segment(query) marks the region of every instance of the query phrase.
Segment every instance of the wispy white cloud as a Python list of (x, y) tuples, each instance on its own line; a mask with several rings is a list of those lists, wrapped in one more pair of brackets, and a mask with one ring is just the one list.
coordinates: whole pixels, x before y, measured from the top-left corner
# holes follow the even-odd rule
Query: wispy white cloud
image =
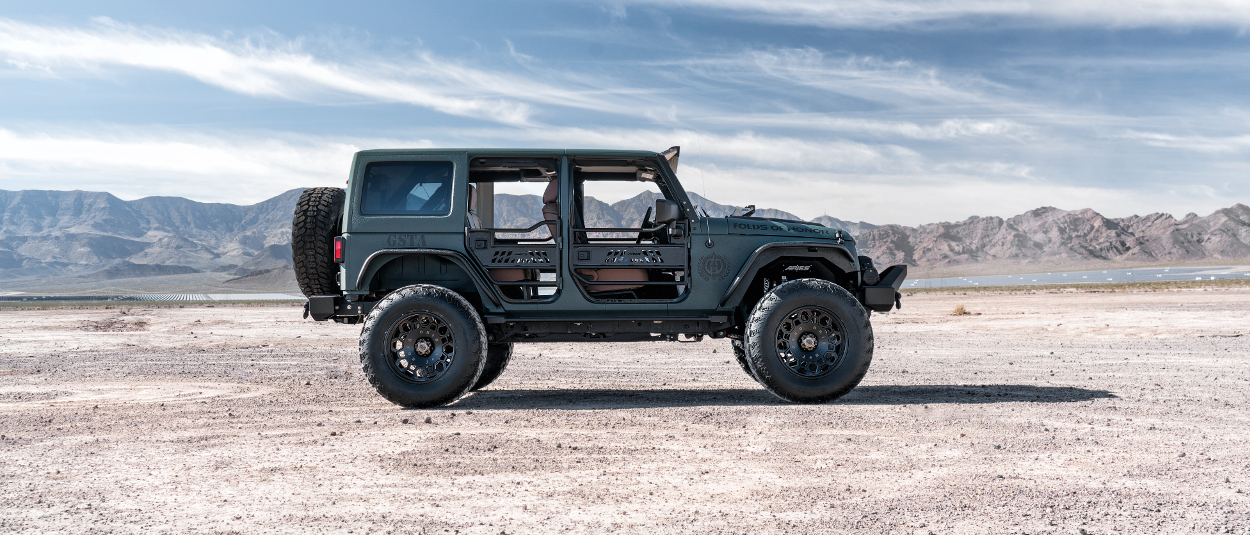
[(1120, 137), (1127, 139), (1139, 141), (1149, 146), (1176, 149), (1206, 153), (1237, 153), (1250, 151), (1250, 134), (1235, 136), (1181, 136), (1152, 132), (1130, 131)]
[(918, 102), (940, 102), (952, 104), (984, 103), (983, 88), (991, 84), (982, 79), (971, 80), (941, 75), (936, 67), (919, 65), (907, 60), (887, 60), (871, 56), (831, 56), (812, 48), (799, 49), (753, 50), (739, 57), (772, 79), (797, 85), (811, 87), (862, 98), (871, 101), (881, 101), (892, 95)]
[(814, 130), (862, 134), (884, 137), (899, 137), (921, 140), (954, 140), (979, 137), (1018, 140), (1026, 139), (1034, 135), (1036, 127), (1008, 119), (999, 118), (980, 120), (963, 118), (947, 119), (928, 124), (909, 121), (894, 121), (841, 117), (828, 114), (800, 113), (781, 114), (754, 114), (722, 117), (706, 117), (700, 119), (719, 124), (752, 127), (777, 127), (799, 130)]
[(19, 71), (43, 77), (84, 72), (113, 75), (122, 67), (176, 73), (238, 94), (324, 104), (367, 101), (415, 105), (445, 113), (513, 125), (532, 125), (542, 122), (543, 106), (585, 109), (675, 126), (700, 121), (735, 129), (766, 126), (898, 136), (914, 139), (946, 139), (965, 136), (1018, 137), (1030, 131), (1025, 125), (1000, 118), (974, 120), (956, 117), (925, 124), (851, 119), (800, 113), (743, 113), (736, 106), (696, 97), (704, 87), (735, 87), (784, 109), (812, 98), (811, 92), (838, 95), (898, 108), (939, 105), (978, 114), (993, 113), (1003, 102), (989, 93), (1000, 87), (981, 78), (940, 73), (935, 67), (865, 56), (831, 56), (812, 48), (751, 50), (729, 55), (691, 58), (653, 65), (662, 73), (674, 68), (681, 72), (667, 88), (634, 87), (605, 75), (551, 70), (507, 41), (507, 54), (519, 69), (476, 68), (420, 50), (401, 59), (349, 54), (351, 60), (335, 61), (306, 50), (301, 41), (268, 34), (256, 39), (230, 39), (183, 31), (141, 27), (100, 19), (86, 27), (48, 26), (0, 19), (0, 58)]
[[(263, 200), (288, 189), (305, 186), (340, 184), (346, 179), (354, 151), (391, 145), (369, 140), (334, 140), (282, 134), (265, 135), (209, 134), (162, 128), (114, 128), (88, 131), (21, 132), (0, 128), (0, 189), (81, 189), (107, 191), (126, 198), (160, 195), (184, 196), (204, 201), (246, 204)], [(407, 146), (430, 146), (428, 141), (412, 140), (402, 143)]]
[(914, 106), (940, 104), (947, 106), (981, 106), (990, 102), (989, 92), (1003, 87), (980, 77), (943, 73), (934, 66), (918, 64), (908, 60), (888, 60), (874, 56), (831, 54), (812, 48), (776, 48), (772, 49), (750, 49), (734, 54), (679, 59), (654, 64), (669, 69), (679, 69), (683, 79), (693, 86), (704, 83), (712, 90), (724, 86), (750, 89), (754, 95), (795, 95), (794, 100), (808, 102), (815, 96), (811, 92), (841, 95), (863, 101), (898, 106)]
[[(637, 108), (612, 99), (610, 93), (596, 88), (571, 89), (541, 82), (530, 77), (475, 68), (422, 51), (401, 61), (357, 57), (350, 63), (334, 62), (302, 49), (300, 41), (271, 37), (265, 41), (277, 41), (277, 45), (262, 45), (247, 39), (228, 40), (191, 32), (137, 27), (99, 18), (88, 28), (45, 26), (0, 19), (0, 56), (16, 67), (45, 71), (98, 70), (114, 67), (138, 68), (177, 73), (239, 94), (317, 103), (345, 102), (347, 98), (416, 105), (452, 115), (479, 118), (506, 124), (526, 124), (532, 121), (534, 103), (579, 108), (622, 111)], [(514, 51), (513, 58), (522, 59), (526, 56)]]
[[(877, 28), (953, 22), (970, 18), (998, 17), (1039, 21), (1051, 24), (1121, 27), (1181, 27), (1198, 26), (1243, 27), (1250, 25), (1250, 4), (1236, 0), (866, 0), (680, 0), (677, 4), (789, 24), (844, 28)], [(670, 0), (630, 0), (628, 3), (674, 5)]]

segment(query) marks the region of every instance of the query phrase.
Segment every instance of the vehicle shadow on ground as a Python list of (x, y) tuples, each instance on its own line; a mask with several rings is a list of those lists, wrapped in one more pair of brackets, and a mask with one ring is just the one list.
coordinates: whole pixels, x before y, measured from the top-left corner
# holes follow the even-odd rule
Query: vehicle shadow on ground
[[(535, 409), (592, 410), (709, 406), (755, 406), (788, 404), (761, 388), (735, 389), (643, 389), (637, 390), (615, 389), (517, 390), (489, 389), (476, 392), (446, 409)], [(1068, 387), (1057, 387), (1026, 385), (866, 385), (858, 387), (849, 394), (831, 404), (858, 405), (982, 404), (1031, 402), (1036, 403), (1062, 403), (1117, 398), (1110, 391)]]
[(1111, 391), (1068, 387), (1025, 385), (867, 385), (858, 387), (846, 396), (840, 399), (837, 403), (857, 405), (902, 405), (925, 404), (978, 404), (1031, 402), (1036, 403), (1063, 403), (1118, 398)]

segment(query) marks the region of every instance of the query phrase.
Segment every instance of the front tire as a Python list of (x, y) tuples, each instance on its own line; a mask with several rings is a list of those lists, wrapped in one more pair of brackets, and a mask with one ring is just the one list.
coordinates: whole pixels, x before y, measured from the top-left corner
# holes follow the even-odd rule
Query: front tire
[(365, 319), (360, 341), (360, 355), (363, 371), (371, 385), (385, 398), (399, 405), (415, 408), (435, 407), (451, 403), (469, 391), (481, 377), (486, 360), (486, 332), (480, 317), (467, 300), (456, 293), (443, 287), (427, 285), (413, 285), (391, 292), (374, 307)]
[(768, 390), (782, 399), (800, 403), (820, 403), (839, 398), (852, 390), (866, 374), (872, 359), (874, 344), (873, 333), (867, 312), (849, 292), (834, 283), (818, 279), (801, 279), (779, 285), (763, 297), (752, 312), (746, 332), (748, 362), (755, 378)]

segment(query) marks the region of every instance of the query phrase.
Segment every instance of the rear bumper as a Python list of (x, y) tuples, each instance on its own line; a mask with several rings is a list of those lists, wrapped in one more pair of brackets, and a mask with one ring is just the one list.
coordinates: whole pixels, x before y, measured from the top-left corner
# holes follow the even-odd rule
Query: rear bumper
[(306, 304), (304, 317), (319, 321), (333, 320), (344, 323), (355, 323), (372, 309), (373, 302), (349, 302), (341, 296), (328, 295), (326, 296), (311, 296)]
[(879, 282), (875, 285), (861, 287), (858, 298), (866, 309), (879, 312), (887, 312), (896, 307), (901, 308), (901, 294), (899, 290), (907, 274), (907, 265), (893, 265), (881, 273)]

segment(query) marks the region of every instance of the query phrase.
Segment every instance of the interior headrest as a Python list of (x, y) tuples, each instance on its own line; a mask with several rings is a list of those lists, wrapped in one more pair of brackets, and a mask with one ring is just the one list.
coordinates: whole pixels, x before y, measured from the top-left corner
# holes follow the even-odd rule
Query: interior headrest
[(475, 213), (477, 208), (477, 203), (478, 199), (475, 185), (471, 184), (468, 187), (468, 210)]
[(542, 198), (544, 203), (554, 203), (558, 201), (558, 191), (559, 183), (558, 179), (552, 179), (547, 186)]

